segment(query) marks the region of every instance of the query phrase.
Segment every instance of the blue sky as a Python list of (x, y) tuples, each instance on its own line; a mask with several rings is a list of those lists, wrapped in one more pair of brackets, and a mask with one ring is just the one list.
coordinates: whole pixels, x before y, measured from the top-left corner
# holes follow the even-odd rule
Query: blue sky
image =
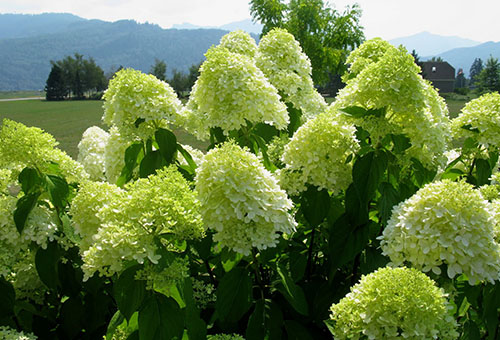
[[(489, 41), (500, 41), (500, 20), (497, 15), (500, 11), (500, 0), (492, 0), (357, 0), (363, 11), (362, 24), (365, 28), (365, 35), (370, 38), (378, 36), (387, 39), (406, 36), (425, 31), (442, 35), (454, 35), (482, 42)], [(69, 12), (86, 18), (113, 21), (123, 19), (133, 19), (138, 21), (155, 23), (165, 28), (169, 28), (173, 25), (188, 22), (196, 25), (215, 26), (250, 18), (248, 0), (85, 0), (0, 0), (0, 13), (29, 13), (33, 14), (45, 12)], [(346, 5), (352, 5), (354, 1), (339, 0), (330, 2), (341, 12)]]

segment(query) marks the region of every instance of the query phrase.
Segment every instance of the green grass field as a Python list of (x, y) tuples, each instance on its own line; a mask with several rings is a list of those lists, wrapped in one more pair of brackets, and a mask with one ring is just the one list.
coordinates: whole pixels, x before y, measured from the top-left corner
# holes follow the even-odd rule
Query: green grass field
[[(5, 118), (17, 121), (29, 126), (35, 126), (40, 128), (53, 135), (60, 143), (59, 147), (70, 155), (76, 159), (78, 152), (77, 146), (84, 131), (91, 126), (98, 126), (107, 130), (101, 119), (103, 114), (102, 101), (94, 101), (90, 100), (82, 101), (69, 101), (53, 102), (42, 100), (22, 100), (18, 101), (0, 101), (0, 123)], [(180, 143), (186, 144), (203, 149), (208, 145), (199, 141), (191, 135), (181, 130), (174, 131)]]
[[(84, 131), (91, 126), (98, 126), (106, 129), (101, 120), (103, 112), (102, 107), (102, 101), (94, 101), (90, 100), (82, 101), (74, 101), (48, 102), (44, 100), (22, 100), (18, 101), (0, 101), (0, 122), (5, 118), (17, 121), (29, 126), (35, 126), (40, 128), (51, 134), (59, 141), (61, 149), (65, 151), (75, 159), (78, 153), (77, 145)], [(176, 130), (175, 133), (181, 143), (190, 145), (197, 148), (205, 149), (207, 144), (199, 141), (191, 135), (181, 130)], [(450, 117), (455, 117), (468, 100), (462, 98), (447, 98), (450, 113)], [(333, 101), (327, 98), (328, 103)]]
[(6, 99), (21, 98), (40, 97), (44, 97), (45, 93), (42, 91), (13, 91), (3, 92), (4, 91), (0, 92), (0, 99)]

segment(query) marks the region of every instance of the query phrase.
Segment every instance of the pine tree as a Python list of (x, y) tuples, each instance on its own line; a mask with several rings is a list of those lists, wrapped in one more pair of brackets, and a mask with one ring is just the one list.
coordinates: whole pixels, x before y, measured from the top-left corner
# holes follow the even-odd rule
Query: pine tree
[(490, 56), (487, 61), (485, 67), (479, 75), (478, 80), (478, 86), (480, 93), (496, 92), (494, 91), (500, 92), (500, 64), (498, 58), (494, 58)]
[(477, 81), (478, 81), (478, 77), (479, 75), (483, 69), (483, 63), (481, 59), (482, 58), (475, 58), (475, 59), (472, 65), (471, 66), (469, 74), (470, 74), (470, 84), (471, 86), (475, 86)]
[(51, 100), (63, 100), (67, 94), (64, 81), (63, 74), (61, 68), (57, 65), (53, 63), (52, 68), (47, 80), (45, 89), (46, 93), (46, 100), (50, 101)]

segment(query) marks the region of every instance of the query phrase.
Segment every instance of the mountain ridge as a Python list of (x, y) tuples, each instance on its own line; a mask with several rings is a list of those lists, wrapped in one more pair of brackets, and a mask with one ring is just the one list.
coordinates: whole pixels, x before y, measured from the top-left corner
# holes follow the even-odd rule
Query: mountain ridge
[(466, 47), (472, 47), (481, 44), (481, 42), (463, 38), (456, 36), (446, 36), (435, 34), (425, 31), (408, 36), (396, 38), (388, 41), (395, 46), (404, 45), (410, 53), (413, 49), (421, 56), (432, 56), (440, 54), (455, 48)]
[[(59, 25), (60, 31), (53, 31), (41, 30), (43, 34), (35, 35), (21, 32), (17, 35), (10, 32), (13, 37), (0, 39), (0, 91), (25, 90), (38, 90), (44, 88), (51, 66), (50, 62), (78, 53), (87, 58), (92, 57), (105, 72), (112, 72), (121, 66), (134, 68), (147, 73), (157, 58), (167, 63), (167, 72), (170, 76), (174, 69), (186, 72), (191, 65), (201, 62), (207, 49), (218, 42), (229, 31), (217, 29), (188, 30), (164, 29), (157, 25), (147, 23), (141, 24), (131, 20), (123, 20), (112, 22), (84, 19), (74, 21), (66, 25)], [(22, 22), (26, 17), (18, 17)]]

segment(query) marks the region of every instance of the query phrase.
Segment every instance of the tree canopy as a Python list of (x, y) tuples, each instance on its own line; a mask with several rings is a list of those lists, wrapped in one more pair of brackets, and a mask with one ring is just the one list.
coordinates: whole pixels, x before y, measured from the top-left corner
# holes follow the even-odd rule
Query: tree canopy
[(489, 57), (486, 62), (486, 66), (481, 72), (478, 77), (478, 81), (477, 82), (480, 93), (487, 93), (491, 92), (500, 91), (500, 64), (498, 58)]
[(363, 29), (360, 25), (359, 21), (361, 14), (361, 9), (357, 4), (346, 8), (342, 13), (330, 7), (322, 0), (291, 0), (288, 4), (281, 0), (252, 0), (250, 3), (253, 20), (263, 23), (263, 35), (275, 27), (283, 28), (294, 35), (311, 61), (313, 81), (318, 85), (324, 85), (337, 75), (342, 74), (345, 70), (345, 61), (349, 53), (363, 42), (364, 38)]
[(95, 62), (94, 58), (84, 59), (82, 54), (75, 53), (74, 57), (68, 56), (61, 60), (55, 61), (51, 61), (52, 68), (46, 83), (47, 100), (59, 100), (65, 97), (70, 96), (77, 98), (84, 98), (86, 94), (89, 97), (96, 93), (102, 92), (107, 86), (107, 80), (102, 69)]

